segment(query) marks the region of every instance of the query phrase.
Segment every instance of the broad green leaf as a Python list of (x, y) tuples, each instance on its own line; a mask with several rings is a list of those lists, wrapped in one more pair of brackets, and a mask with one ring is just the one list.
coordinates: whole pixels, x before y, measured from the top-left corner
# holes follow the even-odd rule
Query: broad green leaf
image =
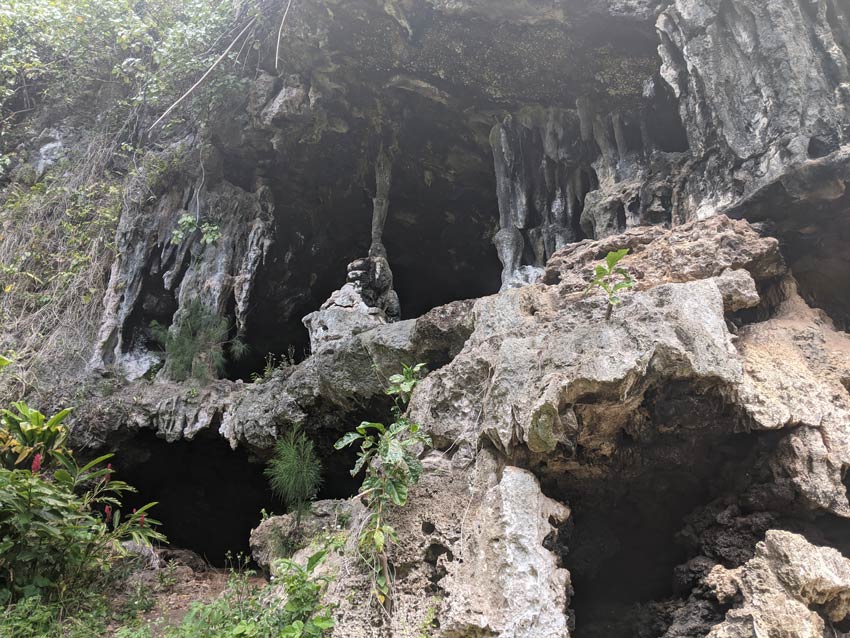
[(305, 570), (308, 574), (312, 573), (316, 566), (321, 563), (327, 554), (327, 550), (322, 550), (311, 555), (308, 560), (306, 565)]
[(406, 504), (408, 496), (408, 486), (402, 481), (390, 479), (392, 480), (387, 481), (386, 490), (393, 503), (398, 506), (403, 506)]
[(337, 441), (335, 442), (334, 447), (335, 449), (340, 450), (348, 446), (352, 443), (363, 438), (362, 434), (358, 432), (348, 432), (342, 437)]
[(614, 252), (609, 252), (606, 257), (606, 261), (609, 271), (613, 270), (618, 263), (629, 253), (629, 249), (625, 248)]

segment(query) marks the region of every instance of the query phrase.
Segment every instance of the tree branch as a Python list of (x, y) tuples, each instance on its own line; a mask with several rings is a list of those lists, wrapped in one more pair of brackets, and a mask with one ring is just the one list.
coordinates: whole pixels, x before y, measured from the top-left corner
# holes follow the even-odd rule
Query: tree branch
[(200, 86), (203, 82), (229, 53), (240, 39), (256, 21), (256, 17), (253, 17), (234, 39), (227, 48), (195, 84), (166, 110), (154, 123), (148, 130), (148, 134), (161, 122), (180, 104)]

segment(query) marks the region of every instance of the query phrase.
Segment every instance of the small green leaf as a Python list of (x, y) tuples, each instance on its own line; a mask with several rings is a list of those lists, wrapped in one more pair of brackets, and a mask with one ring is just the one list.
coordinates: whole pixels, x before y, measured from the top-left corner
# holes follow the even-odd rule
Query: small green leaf
[(609, 252), (606, 257), (606, 261), (609, 271), (613, 270), (618, 263), (629, 253), (629, 249), (625, 248), (614, 252)]
[(385, 535), (381, 529), (376, 529), (373, 534), (373, 541), (377, 552), (383, 552), (385, 541)]
[(342, 437), (334, 443), (334, 449), (340, 450), (348, 446), (352, 443), (363, 438), (362, 434), (358, 432), (348, 432)]
[(392, 480), (387, 481), (386, 490), (393, 503), (398, 506), (403, 506), (406, 504), (408, 497), (408, 486), (403, 481), (390, 479)]

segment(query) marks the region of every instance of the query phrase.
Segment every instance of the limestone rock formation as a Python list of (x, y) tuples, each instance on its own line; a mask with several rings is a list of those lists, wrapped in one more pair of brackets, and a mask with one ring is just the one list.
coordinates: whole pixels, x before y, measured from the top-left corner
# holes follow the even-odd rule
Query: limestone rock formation
[[(404, 364), (427, 363), (429, 372), (411, 399), (408, 415), (432, 436), (435, 449), (421, 452), (425, 471), (407, 506), (388, 515), (401, 540), (390, 556), (396, 579), (392, 614), (347, 594), (370, 591), (369, 575), (359, 560), (356, 531), (365, 514), (353, 505), (343, 548), (327, 560), (339, 638), (723, 638), (846, 635), (850, 541), (850, 337), (850, 6), (846, 0), (320, 0), (295, 4), (281, 35), (257, 24), (257, 46), (246, 46), (238, 84), (202, 122), (181, 121), (152, 135), (138, 170), (128, 174), (109, 277), (93, 340), (77, 343), (43, 409), (75, 405), (72, 439), (82, 454), (116, 449), (129, 459), (142, 437), (173, 446), (228, 445), (260, 462), (289, 428), (300, 427), (316, 440), (342, 498), (357, 490), (346, 457), (331, 452), (333, 440), (358, 422), (390, 415), (383, 380)], [(222, 377), (208, 383), (172, 381), (151, 324), (174, 327), (196, 300), (227, 324)], [(74, 152), (76, 124), (40, 121), (0, 182), (7, 193), (30, 187)], [(636, 282), (607, 320), (607, 299), (585, 292), (595, 267), (612, 250), (629, 249), (621, 264)], [(258, 564), (268, 566), (275, 552), (269, 536), (291, 534), (292, 519), (271, 518), (254, 535)], [(306, 528), (315, 532), (333, 517), (321, 504)], [(33, 350), (3, 327), (3, 349)], [(36, 295), (27, 307), (47, 314)]]
[(850, 615), (850, 561), (832, 548), (814, 547), (801, 536), (785, 532), (771, 530), (766, 533), (765, 540), (756, 546), (755, 556), (743, 566), (733, 570), (716, 567), (706, 578), (706, 583), (722, 604), (733, 604), (722, 623), (711, 629), (708, 638), (742, 638), (754, 635), (786, 635), (790, 637), (821, 636), (828, 634), (827, 623), (839, 623)]
[(351, 263), (348, 267), (347, 283), (339, 290), (333, 293), (328, 301), (323, 304), (320, 310), (306, 316), (303, 321), (310, 334), (311, 353), (319, 353), (326, 347), (333, 347), (333, 343), (358, 334), (370, 329), (400, 319), (400, 311), (398, 297), (393, 288), (392, 274), (387, 258), (379, 256), (361, 259)]
[[(392, 559), (399, 575), (390, 635), (402, 635), (429, 613), (422, 588), (438, 591), (440, 632), (444, 636), (488, 635), (509, 637), (572, 636), (575, 626), (592, 635), (630, 635), (629, 628), (667, 636), (757, 636), (745, 617), (774, 625), (767, 609), (781, 603), (786, 627), (808, 603), (834, 605), (831, 621), (807, 610), (799, 613), (800, 635), (820, 635), (845, 616), (846, 583), (840, 580), (820, 588), (818, 575), (795, 575), (795, 558), (824, 551), (824, 570), (839, 574), (847, 562), (834, 550), (815, 550), (796, 535), (767, 531), (790, 517), (812, 534), (821, 528), (805, 521), (813, 514), (850, 518), (842, 471), (850, 462), (846, 444), (849, 400), (842, 384), (848, 375), (850, 340), (819, 311), (808, 308), (797, 293), (774, 240), (760, 237), (748, 224), (720, 216), (671, 229), (647, 228), (563, 249), (548, 263), (546, 283), (509, 290), (475, 302), (473, 331), (459, 352), (419, 384), (409, 414), (433, 436), (437, 450), (425, 458), (426, 473), (411, 497), (412, 506), (391, 514), (402, 540)], [(610, 589), (626, 588), (641, 563), (640, 546), (674, 547), (677, 536), (687, 561), (651, 568), (634, 593), (675, 581), (675, 591), (645, 607), (619, 609), (613, 601), (592, 609), (571, 595), (606, 579), (606, 569), (614, 569)], [(639, 284), (607, 322), (602, 298), (582, 296), (582, 282), (597, 257), (623, 245), (635, 251), (622, 263), (636, 275)], [(372, 618), (338, 599), (346, 624), (339, 636), (369, 636)], [(358, 586), (365, 574), (349, 553), (337, 592)], [(610, 503), (626, 499), (638, 518), (605, 522)], [(734, 581), (745, 601), (726, 613)], [(681, 519), (662, 512), (669, 507), (681, 512)], [(806, 622), (822, 633), (805, 634)]]

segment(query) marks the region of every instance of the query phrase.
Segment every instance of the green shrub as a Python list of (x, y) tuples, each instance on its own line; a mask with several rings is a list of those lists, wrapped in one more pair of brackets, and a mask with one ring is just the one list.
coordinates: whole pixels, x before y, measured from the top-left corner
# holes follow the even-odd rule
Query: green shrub
[(49, 419), (39, 411), (29, 407), (24, 401), (12, 404), (14, 411), (0, 409), (0, 462), (6, 469), (12, 469), (16, 466), (30, 462), (38, 453), (45, 461), (54, 460), (61, 456), (66, 456), (70, 453), (65, 446), (68, 434), (67, 429), (61, 424), (72, 410), (66, 408)]
[(312, 442), (303, 431), (297, 428), (287, 433), (284, 437), (277, 441), (274, 454), (265, 471), (273, 492), (283, 501), (289, 511), (295, 512), (298, 521), (309, 502), (315, 498), (322, 483), (322, 466)]
[(193, 299), (179, 316), (176, 325), (169, 330), (156, 322), (151, 323), (152, 332), (155, 339), (165, 346), (166, 358), (166, 369), (170, 377), (176, 381), (185, 381), (191, 378), (201, 381), (208, 381), (224, 374), (226, 363), (224, 348), (230, 342), (232, 346), (231, 351), (234, 356), (244, 353), (241, 341), (228, 342), (230, 325), (227, 319), (208, 309), (197, 299)]
[(328, 550), (323, 550), (310, 556), (305, 566), (288, 559), (280, 559), (273, 565), (273, 571), (283, 583), (287, 601), (283, 610), (282, 619), (286, 625), (280, 634), (281, 638), (321, 638), (335, 625), (329, 607), (321, 605), (321, 599), (325, 586), (330, 581), (326, 578), (313, 576), (314, 569), (325, 559)]
[[(312, 555), (305, 566), (289, 561), (278, 561), (273, 569), (283, 584), (287, 602), (283, 606), (266, 603), (268, 588), (260, 588), (251, 583), (252, 572), (239, 569), (232, 570), (225, 593), (210, 603), (195, 603), (177, 627), (163, 629), (161, 638), (324, 638), (334, 626), (330, 608), (321, 604), (321, 597), (328, 579), (314, 576), (314, 570), (325, 558), (326, 550)], [(126, 630), (118, 633), (118, 638), (140, 638), (147, 634)]]
[(393, 577), (389, 561), (388, 548), (399, 540), (393, 527), (386, 523), (386, 515), (391, 506), (404, 506), (407, 502), (409, 490), (421, 478), (422, 466), (414, 451), (419, 445), (431, 446), (431, 438), (420, 431), (420, 426), (409, 421), (405, 414), (407, 404), (424, 368), (424, 364), (404, 367), (402, 373), (390, 377), (386, 393), (394, 398), (394, 422), (387, 426), (381, 423), (364, 422), (336, 442), (335, 449), (341, 449), (361, 440), (357, 461), (350, 474), (355, 477), (364, 467), (368, 471), (359, 492), (369, 510), (369, 519), (361, 532), (359, 542), (362, 553), (373, 574), (374, 594), (382, 605), (390, 609)]
[(610, 320), (615, 306), (621, 304), (620, 292), (634, 287), (635, 283), (630, 273), (617, 264), (629, 253), (629, 249), (623, 249), (615, 252), (609, 252), (606, 257), (606, 264), (597, 264), (593, 277), (584, 293), (586, 295), (596, 288), (603, 290), (607, 297), (608, 304), (606, 314), (606, 320)]
[(114, 557), (127, 554), (121, 541), (129, 540), (148, 546), (152, 540), (165, 540), (155, 529), (158, 522), (146, 517), (152, 503), (122, 518), (120, 496), (133, 489), (125, 483), (111, 479), (112, 469), (101, 465), (109, 456), (104, 456), (80, 468), (71, 458), (62, 459), (63, 467), (57, 470), (51, 478), (40, 473), (35, 464), (32, 470), (18, 470), (0, 469), (0, 602), (7, 602), (30, 596), (65, 602), (108, 572)]

